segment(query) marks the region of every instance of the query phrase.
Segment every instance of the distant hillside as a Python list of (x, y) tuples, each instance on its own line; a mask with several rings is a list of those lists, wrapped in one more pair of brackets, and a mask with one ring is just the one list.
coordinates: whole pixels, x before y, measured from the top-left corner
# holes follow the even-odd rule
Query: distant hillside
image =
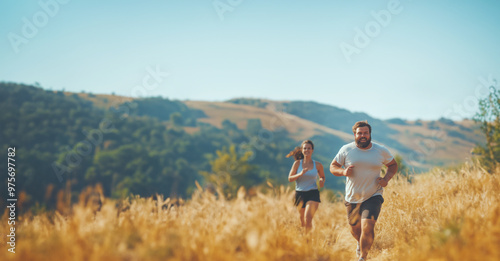
[(390, 136), (402, 145), (410, 149), (410, 153), (404, 155), (416, 167), (430, 168), (434, 166), (448, 166), (462, 163), (463, 161), (471, 159), (471, 151), (476, 145), (484, 142), (484, 138), (478, 130), (478, 126), (471, 120), (456, 122), (446, 119), (441, 119), (437, 121), (419, 122), (408, 122), (405, 124), (389, 124), (390, 127), (398, 132)]
[[(245, 129), (249, 119), (261, 119), (263, 129), (274, 130), (282, 128), (286, 129), (289, 137), (297, 141), (305, 139), (310, 139), (326, 146), (317, 146), (320, 158), (328, 162), (343, 144), (352, 141), (352, 125), (358, 120), (366, 120), (373, 126), (373, 140), (385, 145), (393, 152), (401, 155), (406, 163), (418, 171), (424, 171), (436, 166), (449, 166), (458, 164), (471, 158), (471, 149), (484, 140), (473, 120), (457, 122), (444, 118), (434, 121), (408, 121), (401, 119), (380, 120), (372, 117), (365, 113), (354, 113), (344, 109), (315, 102), (299, 101), (279, 101), (243, 98), (238, 98), (223, 102), (188, 101), (184, 102), (190, 108), (204, 114), (203, 117), (197, 117), (198, 122), (205, 123), (221, 128), (223, 120), (228, 120), (235, 123), (241, 129)], [(196, 127), (191, 128), (185, 127), (186, 131), (195, 132), (200, 129)]]
[[(270, 130), (282, 128), (286, 129), (289, 137), (297, 141), (305, 139), (310, 139), (326, 146), (318, 146), (320, 158), (329, 161), (342, 145), (353, 140), (351, 126), (358, 120), (366, 120), (373, 126), (373, 140), (385, 145), (393, 152), (401, 155), (406, 163), (418, 171), (424, 171), (436, 166), (449, 166), (459, 164), (471, 157), (471, 149), (484, 140), (473, 120), (457, 122), (444, 118), (434, 121), (408, 121), (401, 119), (380, 120), (372, 117), (365, 113), (353, 112), (333, 106), (305, 101), (279, 101), (243, 98), (238, 98), (223, 102), (188, 101), (184, 102), (188, 107), (205, 115), (197, 118), (198, 122), (205, 123), (221, 128), (223, 120), (228, 120), (235, 123), (241, 129), (245, 129), (249, 119), (261, 119), (263, 128)], [(191, 128), (185, 127), (186, 131), (194, 132), (200, 129), (196, 127)]]
[[(321, 142), (338, 150), (339, 143), (345, 140), (352, 141), (352, 126), (356, 121), (367, 120), (373, 128), (373, 140), (385, 145), (393, 152), (402, 155), (408, 165), (418, 170), (425, 170), (437, 166), (448, 166), (458, 164), (471, 157), (470, 150), (484, 140), (473, 121), (456, 122), (444, 118), (429, 122), (419, 121), (411, 122), (400, 119), (393, 119), (385, 121), (374, 118), (365, 113), (353, 113), (337, 107), (321, 104), (315, 102), (297, 101), (277, 102), (279, 101), (260, 100), (239, 98), (227, 101), (236, 104), (248, 104), (260, 108), (265, 107), (269, 110), (274, 110), (277, 106), (285, 114), (290, 114), (318, 124), (329, 130), (336, 130), (337, 133), (328, 133), (320, 134), (312, 132), (307, 133), (309, 137), (313, 137), (322, 141), (333, 140), (329, 142)], [(303, 129), (307, 127), (294, 125), (296, 128)], [(339, 130), (343, 135), (337, 134)], [(336, 140), (331, 136), (336, 136)], [(294, 131), (289, 129), (290, 133)]]
[[(41, 88), (22, 84), (0, 82), (0, 125), (0, 148), (6, 151), (9, 146), (16, 146), (18, 161), (16, 191), (25, 191), (28, 205), (43, 202), (49, 207), (55, 207), (58, 191), (71, 190), (75, 198), (87, 185), (102, 184), (105, 196), (118, 197), (130, 195), (150, 196), (157, 193), (174, 197), (189, 197), (194, 189), (195, 180), (208, 187), (200, 173), (212, 171), (210, 164), (217, 156), (216, 152), (234, 146), (239, 154), (252, 151), (252, 156), (249, 160), (251, 174), (257, 179), (244, 179), (246, 187), (255, 186), (254, 182), (265, 180), (277, 184), (294, 185), (286, 179), (293, 160), (284, 156), (304, 139), (312, 139), (316, 145), (314, 158), (325, 165), (327, 174), (329, 164), (341, 146), (353, 140), (351, 126), (357, 120), (367, 120), (372, 124), (374, 141), (384, 144), (395, 154), (401, 155), (407, 164), (418, 170), (461, 163), (470, 157), (470, 150), (483, 139), (476, 132), (477, 126), (471, 121), (456, 122), (446, 119), (428, 122), (397, 120), (384, 121), (373, 118), (363, 113), (352, 113), (346, 110), (313, 102), (259, 100), (243, 98), (226, 102), (179, 101), (156, 97), (140, 99), (110, 95), (48, 91)], [(326, 188), (342, 191), (344, 179), (329, 175)], [(238, 169), (229, 162), (223, 172), (234, 173)], [(6, 162), (0, 161), (0, 168), (7, 169)], [(7, 187), (5, 178), (0, 185)]]
[(199, 121), (208, 123), (217, 127), (221, 127), (223, 120), (227, 119), (237, 124), (240, 129), (245, 129), (248, 119), (253, 119), (257, 118), (261, 120), (264, 128), (270, 130), (277, 130), (282, 128), (286, 129), (290, 136), (297, 141), (310, 138), (316, 135), (332, 135), (337, 136), (343, 141), (349, 141), (352, 135), (339, 130), (330, 128), (305, 118), (298, 117), (285, 111), (281, 108), (277, 107), (269, 107), (265, 108), (222, 102), (185, 101), (186, 105), (192, 108), (203, 111), (207, 117), (199, 120)]

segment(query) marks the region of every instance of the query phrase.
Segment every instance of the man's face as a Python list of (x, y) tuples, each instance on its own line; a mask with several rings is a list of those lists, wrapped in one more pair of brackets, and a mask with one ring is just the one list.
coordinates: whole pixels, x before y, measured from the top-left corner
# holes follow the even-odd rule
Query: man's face
[(371, 142), (371, 136), (369, 130), (370, 129), (366, 126), (364, 127), (360, 127), (356, 129), (355, 135), (355, 139), (356, 145), (360, 148), (365, 148), (369, 146)]

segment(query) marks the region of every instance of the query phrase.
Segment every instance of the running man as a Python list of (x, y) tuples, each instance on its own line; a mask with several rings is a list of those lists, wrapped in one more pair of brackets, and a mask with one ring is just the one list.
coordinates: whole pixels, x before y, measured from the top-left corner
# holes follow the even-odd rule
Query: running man
[[(398, 167), (396, 162), (388, 149), (381, 145), (371, 142), (371, 126), (365, 121), (355, 122), (355, 124), (352, 128), (355, 141), (345, 145), (341, 148), (333, 160), (330, 166), (330, 171), (334, 176), (346, 176), (346, 184), (345, 205), (347, 209), (348, 219), (351, 229), (351, 233), (358, 243), (356, 253), (360, 261), (366, 260), (368, 253), (374, 241), (374, 228), (380, 212), (383, 201), (383, 187), (386, 187), (391, 178), (396, 174)], [(386, 175), (383, 178), (380, 176), (383, 165), (388, 167)]]

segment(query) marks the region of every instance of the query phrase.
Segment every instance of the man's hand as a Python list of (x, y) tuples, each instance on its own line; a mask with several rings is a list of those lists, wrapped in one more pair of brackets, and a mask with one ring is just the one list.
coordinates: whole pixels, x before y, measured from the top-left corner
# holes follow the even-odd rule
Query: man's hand
[(355, 167), (352, 165), (344, 169), (344, 176), (352, 176), (352, 175), (354, 171), (353, 168)]
[(382, 177), (378, 177), (377, 179), (377, 183), (382, 187), (386, 187), (388, 185), (388, 181), (387, 181), (383, 178)]

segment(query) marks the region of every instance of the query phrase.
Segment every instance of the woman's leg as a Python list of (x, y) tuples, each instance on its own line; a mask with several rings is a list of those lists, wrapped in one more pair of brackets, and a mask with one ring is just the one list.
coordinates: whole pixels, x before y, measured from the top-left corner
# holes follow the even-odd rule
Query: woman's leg
[(309, 201), (306, 203), (305, 212), (305, 221), (306, 233), (310, 231), (312, 228), (312, 220), (315, 213), (318, 208), (319, 204), (319, 202), (313, 201)]
[(305, 208), (299, 208), (300, 218), (302, 228), (303, 227), (305, 226), (305, 221), (304, 217), (305, 213)]

